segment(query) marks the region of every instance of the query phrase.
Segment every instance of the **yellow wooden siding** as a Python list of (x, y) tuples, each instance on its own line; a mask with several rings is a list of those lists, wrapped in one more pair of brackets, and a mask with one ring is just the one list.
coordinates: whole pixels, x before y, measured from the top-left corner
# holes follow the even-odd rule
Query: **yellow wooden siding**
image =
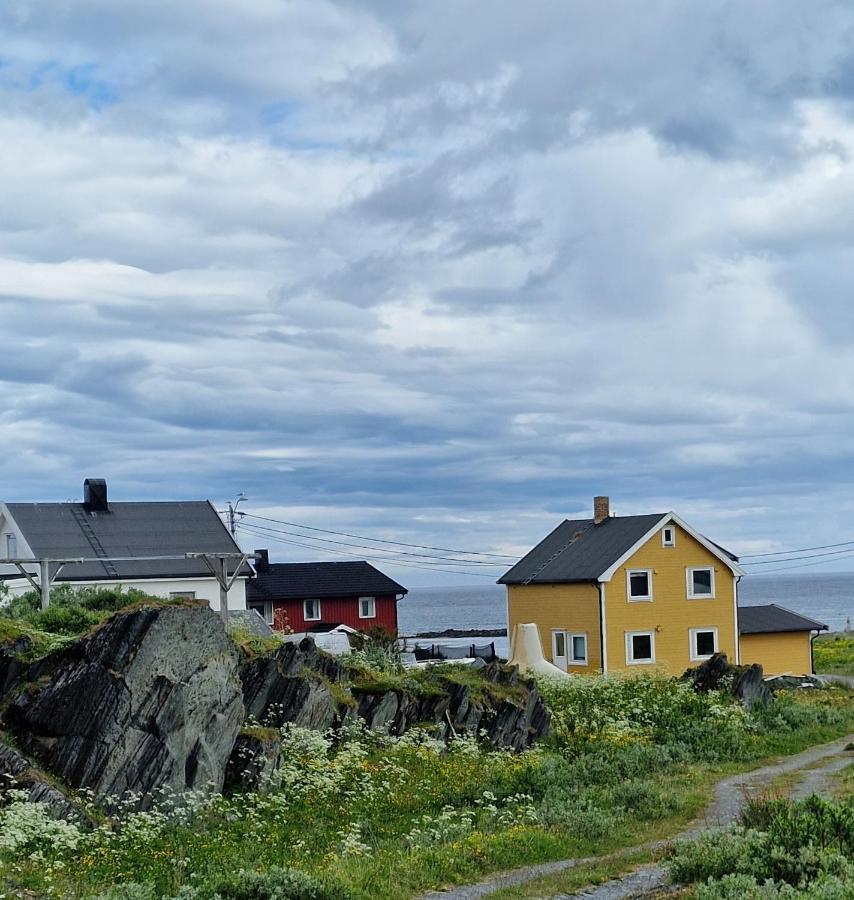
[(740, 647), (742, 664), (760, 663), (766, 675), (776, 675), (790, 673), (798, 676), (811, 673), (810, 632), (784, 632), (782, 633), (748, 634), (741, 636)]
[(509, 634), (512, 638), (515, 624), (533, 622), (537, 623), (544, 655), (547, 660), (552, 661), (552, 630), (565, 630), (571, 633), (583, 633), (587, 634), (588, 666), (568, 665), (567, 671), (580, 674), (601, 671), (601, 653), (598, 588), (591, 584), (551, 584), (547, 585), (507, 585), (508, 601)]
[[(657, 669), (676, 675), (699, 663), (690, 659), (689, 631), (693, 628), (717, 628), (718, 649), (735, 662), (734, 576), (727, 566), (685, 531), (674, 524), (676, 531), (675, 547), (663, 547), (660, 529), (617, 571), (605, 587), (605, 598), (608, 671), (642, 672)], [(626, 632), (654, 631), (655, 665), (643, 664), (626, 665)], [(690, 567), (713, 567), (715, 574), (715, 599), (688, 599), (686, 570)], [(627, 574), (630, 569), (652, 569), (652, 601), (628, 601)]]

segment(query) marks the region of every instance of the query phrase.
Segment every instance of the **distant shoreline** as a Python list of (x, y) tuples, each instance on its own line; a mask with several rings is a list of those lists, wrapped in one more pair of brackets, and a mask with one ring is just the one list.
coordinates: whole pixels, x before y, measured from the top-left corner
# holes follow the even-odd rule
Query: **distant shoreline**
[(413, 635), (407, 635), (401, 636), (405, 639), (448, 638), (491, 637), (507, 637), (507, 628), (495, 629), (461, 629), (449, 628), (441, 631), (436, 631), (420, 632)]

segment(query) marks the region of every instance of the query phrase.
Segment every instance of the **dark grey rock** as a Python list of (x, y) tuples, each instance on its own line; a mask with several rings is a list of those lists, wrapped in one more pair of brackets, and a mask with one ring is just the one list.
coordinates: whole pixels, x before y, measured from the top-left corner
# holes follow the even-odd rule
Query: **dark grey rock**
[(207, 606), (145, 606), (116, 614), (91, 634), (31, 666), (26, 675), (30, 682), (15, 694), (3, 717), (21, 747), (71, 786), (91, 788), (99, 798), (118, 797), (132, 791), (142, 793), (141, 807), (149, 804), (152, 792), (165, 785), (177, 791), (211, 785), (218, 791), (222, 786), (227, 762), (244, 717), (240, 683), (237, 674), (238, 653), (225, 634), (220, 618)]
[(85, 817), (78, 806), (58, 788), (45, 779), (25, 756), (5, 743), (0, 742), (0, 795), (7, 790), (15, 789), (27, 791), (29, 802), (46, 804), (53, 816), (79, 822), (84, 821)]
[(28, 665), (21, 657), (30, 652), (32, 648), (32, 641), (28, 636), (23, 636), (0, 646), (0, 699), (6, 696), (20, 680)]
[(265, 734), (263, 729), (242, 731), (236, 741), (227, 767), (224, 790), (228, 792), (248, 792), (252, 791), (265, 792), (276, 787), (276, 775), (281, 763), (281, 738), (275, 729), (269, 734)]
[(727, 689), (746, 706), (751, 706), (757, 703), (767, 703), (773, 701), (773, 693), (765, 682), (761, 665), (755, 664), (748, 666), (733, 666), (729, 664), (726, 654), (718, 653), (695, 668), (688, 668), (681, 678), (692, 681), (695, 690), (702, 693), (714, 690)]
[(435, 723), (439, 735), (446, 739), (453, 735), (475, 735), (483, 731), (493, 746), (521, 751), (548, 733), (551, 718), (532, 680), (520, 682), (518, 669), (491, 663), (481, 673), (486, 680), (516, 689), (517, 697), (496, 703), (482, 698), (473, 698), (469, 686), (449, 681), (442, 695), (417, 698), (402, 691), (375, 693), (357, 693), (357, 715), (372, 729), (384, 729), (398, 736), (416, 724)]
[(240, 665), (240, 676), (243, 687), (243, 700), (247, 715), (263, 725), (277, 727), (289, 722), (316, 730), (325, 730), (333, 726), (346, 716), (347, 712), (333, 695), (330, 685), (339, 684), (346, 679), (346, 671), (336, 659), (320, 651), (309, 637), (298, 643), (286, 643), (272, 656), (250, 658)]
[(270, 637), (274, 634), (273, 630), (265, 621), (256, 609), (235, 610), (229, 609), (229, 629), (236, 627), (244, 630), (257, 637)]
[(733, 694), (740, 699), (745, 706), (751, 707), (757, 704), (766, 704), (773, 701), (773, 693), (764, 680), (762, 666), (758, 664), (753, 664), (748, 667), (739, 669), (735, 676), (732, 687)]

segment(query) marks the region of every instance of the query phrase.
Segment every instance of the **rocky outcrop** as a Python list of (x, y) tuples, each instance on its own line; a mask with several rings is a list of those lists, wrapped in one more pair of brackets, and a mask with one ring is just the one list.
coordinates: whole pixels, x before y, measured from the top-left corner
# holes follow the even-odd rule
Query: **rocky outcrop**
[(548, 732), (549, 716), (533, 682), (519, 678), (518, 670), (493, 663), (478, 671), (463, 667), (387, 677), (386, 684), (367, 681), (367, 674), (349, 670), (338, 660), (318, 650), (313, 640), (282, 644), (272, 655), (242, 657), (226, 634), (218, 615), (202, 604), (166, 604), (153, 602), (119, 611), (92, 632), (60, 650), (30, 662), (31, 645), (7, 644), (0, 653), (0, 684), (7, 692), (0, 702), (0, 725), (10, 740), (0, 744), (0, 784), (4, 775), (63, 815), (72, 815), (73, 805), (63, 791), (86, 787), (109, 808), (113, 800), (139, 794), (138, 807), (148, 807), (160, 787), (177, 792), (209, 786), (216, 790), (260, 790), (274, 784), (281, 752), (278, 728), (287, 722), (324, 731), (358, 715), (368, 727), (400, 734), (417, 724), (432, 723), (438, 736), (485, 733), (493, 745), (520, 751)]
[(773, 693), (764, 681), (763, 670), (759, 663), (748, 666), (734, 666), (729, 664), (726, 654), (717, 653), (697, 667), (687, 670), (682, 677), (691, 680), (695, 689), (701, 693), (716, 690), (727, 689), (747, 706), (773, 701)]
[(336, 691), (334, 687), (347, 679), (347, 672), (335, 658), (321, 652), (309, 637), (298, 643), (285, 643), (271, 656), (250, 658), (240, 666), (240, 676), (243, 686), (243, 700), (247, 715), (262, 725), (276, 727), (289, 723), (317, 730), (325, 730), (335, 725), (348, 714), (345, 689)]
[(220, 618), (205, 605), (151, 605), (119, 612), (91, 634), (29, 666), (26, 673), (27, 683), (14, 691), (3, 714), (5, 725), (13, 732), (20, 747), (70, 786), (91, 788), (101, 799), (139, 791), (144, 807), (153, 792), (164, 785), (179, 791), (211, 784), (216, 790), (222, 788), (227, 761), (244, 718), (241, 686), (237, 674), (238, 653), (225, 634)]
[(484, 689), (473, 691), (470, 685), (449, 680), (434, 692), (420, 693), (416, 690), (373, 690), (360, 687), (358, 681), (348, 690), (349, 671), (334, 658), (319, 651), (311, 639), (307, 638), (298, 644), (284, 644), (273, 656), (253, 658), (243, 663), (240, 670), (247, 714), (264, 726), (279, 726), (288, 722), (319, 730), (327, 729), (354, 715), (362, 719), (368, 727), (399, 735), (416, 724), (435, 723), (437, 731), (443, 737), (459, 734), (477, 734), (483, 729), (495, 746), (521, 750), (546, 733), (549, 726), (549, 715), (532, 681), (521, 680), (516, 669), (492, 663), (479, 673)]

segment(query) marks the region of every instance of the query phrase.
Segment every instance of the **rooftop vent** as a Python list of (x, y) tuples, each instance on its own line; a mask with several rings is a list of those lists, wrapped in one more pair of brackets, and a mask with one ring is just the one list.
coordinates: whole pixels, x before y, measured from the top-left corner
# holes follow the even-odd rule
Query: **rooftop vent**
[(92, 513), (109, 511), (108, 503), (107, 484), (104, 479), (99, 479), (87, 478), (84, 482), (84, 504), (88, 512)]

